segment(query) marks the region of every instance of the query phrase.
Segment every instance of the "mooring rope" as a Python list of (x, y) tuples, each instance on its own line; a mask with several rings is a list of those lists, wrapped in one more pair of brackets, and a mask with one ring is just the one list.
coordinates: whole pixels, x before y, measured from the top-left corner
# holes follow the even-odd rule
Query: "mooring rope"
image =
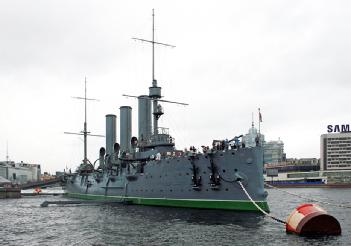
[(278, 222), (285, 224), (286, 224), (286, 222), (268, 213), (261, 208), (251, 197), (241, 182), (242, 181), (237, 180), (238, 184), (239, 184), (246, 195), (249, 199), (255, 206), (257, 209), (267, 216)]
[(291, 195), (304, 199), (310, 201), (316, 202), (333, 206), (335, 206), (343, 208), (351, 208), (351, 206), (349, 205), (340, 204), (332, 203), (315, 199), (308, 197), (307, 197), (290, 192), (283, 190), (279, 188), (266, 183), (265, 184), (266, 186), (277, 190), (288, 194)]

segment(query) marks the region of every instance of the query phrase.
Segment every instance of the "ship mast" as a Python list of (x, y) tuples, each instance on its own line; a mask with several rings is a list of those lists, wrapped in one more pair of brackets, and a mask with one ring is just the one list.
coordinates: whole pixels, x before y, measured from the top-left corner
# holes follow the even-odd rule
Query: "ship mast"
[[(149, 40), (137, 38), (132, 38), (132, 39), (150, 43), (152, 44), (152, 85), (149, 89), (149, 97), (153, 102), (153, 134), (156, 135), (158, 134), (158, 120), (163, 113), (162, 108), (158, 103), (158, 101), (163, 101), (159, 99), (163, 96), (161, 96), (161, 87), (157, 87), (157, 81), (155, 77), (155, 44), (161, 45), (174, 48), (176, 46), (169, 44), (157, 42), (155, 40), (155, 23), (154, 19), (155, 19), (154, 9), (152, 9), (152, 40)], [(173, 102), (176, 103), (178, 102)]]
[(152, 9), (152, 83), (153, 81), (152, 85), (155, 86), (157, 86), (157, 82), (155, 78), (155, 55), (154, 57), (155, 51), (154, 53), (155, 49), (155, 45), (154, 36), (155, 31), (154, 22), (154, 9)]
[[(159, 93), (154, 95), (151, 95), (154, 93), (151, 93), (151, 87), (150, 90), (149, 96), (155, 99), (154, 101), (153, 99), (153, 116), (154, 114), (153, 121), (153, 133), (154, 135), (158, 134), (158, 119), (161, 115), (160, 114), (157, 118), (157, 107), (158, 103), (157, 99), (161, 98), (161, 87), (159, 87)], [(152, 9), (152, 87), (157, 88), (157, 81), (155, 78), (155, 45), (154, 36), (155, 32), (154, 21), (154, 9)]]
[(87, 164), (88, 159), (87, 158), (87, 133), (88, 135), (87, 126), (87, 95), (86, 80), (86, 76), (85, 78), (85, 86), (84, 103), (85, 116), (84, 123), (84, 127), (83, 131), (84, 137), (84, 156), (83, 163), (86, 164)]
[(84, 153), (83, 164), (88, 164), (89, 161), (87, 157), (87, 137), (90, 136), (101, 137), (105, 137), (102, 135), (96, 135), (90, 134), (90, 133), (87, 129), (87, 102), (88, 100), (93, 101), (99, 101), (98, 99), (88, 98), (87, 97), (87, 80), (85, 76), (85, 80), (84, 97), (74, 97), (72, 98), (84, 100), (84, 126), (83, 131), (79, 132), (81, 133), (63, 132), (66, 134), (83, 135), (84, 139)]
[(6, 143), (6, 162), (8, 163), (9, 162), (9, 158), (8, 147), (8, 140)]

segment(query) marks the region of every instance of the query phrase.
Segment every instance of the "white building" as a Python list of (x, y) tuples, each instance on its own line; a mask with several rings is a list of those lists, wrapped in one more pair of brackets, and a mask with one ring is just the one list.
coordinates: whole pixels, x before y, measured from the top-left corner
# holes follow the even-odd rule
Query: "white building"
[(255, 147), (258, 136), (261, 144), (264, 143), (264, 135), (258, 132), (258, 130), (254, 127), (254, 123), (252, 121), (252, 127), (250, 128), (248, 133), (244, 135), (243, 140), (245, 144), (246, 147)]
[(276, 141), (269, 141), (264, 143), (264, 164), (278, 164), (286, 160), (286, 156), (284, 152), (284, 142), (279, 139)]
[(0, 176), (1, 176), (15, 183), (20, 183), (20, 184), (28, 182), (39, 181), (40, 179), (41, 172), (41, 168), (39, 164), (31, 164), (20, 162), (21, 163), (16, 163), (12, 161), (2, 161), (4, 162), (0, 162)]
[(277, 141), (270, 141), (266, 142), (265, 140), (265, 136), (258, 131), (254, 126), (254, 124), (252, 121), (252, 125), (248, 132), (248, 133), (243, 136), (243, 140), (245, 144), (246, 147), (255, 147), (258, 136), (260, 136), (259, 140), (264, 149), (264, 163), (267, 164), (275, 164), (280, 163), (286, 159), (286, 156), (284, 152), (284, 143), (280, 139)]
[(340, 133), (336, 133), (322, 134), (320, 141), (320, 158), (321, 170), (328, 170), (347, 169), (351, 169), (351, 132), (342, 132)]

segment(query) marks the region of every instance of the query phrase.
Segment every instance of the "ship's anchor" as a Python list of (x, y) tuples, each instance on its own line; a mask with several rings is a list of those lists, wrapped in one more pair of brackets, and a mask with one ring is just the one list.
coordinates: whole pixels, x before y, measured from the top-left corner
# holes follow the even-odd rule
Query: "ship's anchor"
[(219, 189), (220, 181), (220, 175), (218, 173), (216, 165), (215, 165), (211, 154), (209, 154), (210, 160), (210, 167), (208, 167), (211, 172), (209, 177), (210, 181), (210, 185), (212, 190), (217, 190)]
[(201, 178), (200, 174), (198, 177), (198, 167), (195, 166), (195, 161), (193, 156), (192, 155), (190, 159), (192, 167), (193, 168), (189, 168), (191, 169), (193, 173), (192, 178), (192, 184), (193, 184), (192, 188), (193, 190), (197, 190), (197, 191), (201, 189), (200, 187), (201, 185)]

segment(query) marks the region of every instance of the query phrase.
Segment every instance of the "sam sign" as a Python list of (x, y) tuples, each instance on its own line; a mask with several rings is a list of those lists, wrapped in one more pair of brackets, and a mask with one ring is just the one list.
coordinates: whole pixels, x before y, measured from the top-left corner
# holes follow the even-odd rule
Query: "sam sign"
[(348, 124), (344, 124), (340, 125), (327, 125), (327, 132), (330, 133), (343, 133), (350, 132), (350, 125)]

